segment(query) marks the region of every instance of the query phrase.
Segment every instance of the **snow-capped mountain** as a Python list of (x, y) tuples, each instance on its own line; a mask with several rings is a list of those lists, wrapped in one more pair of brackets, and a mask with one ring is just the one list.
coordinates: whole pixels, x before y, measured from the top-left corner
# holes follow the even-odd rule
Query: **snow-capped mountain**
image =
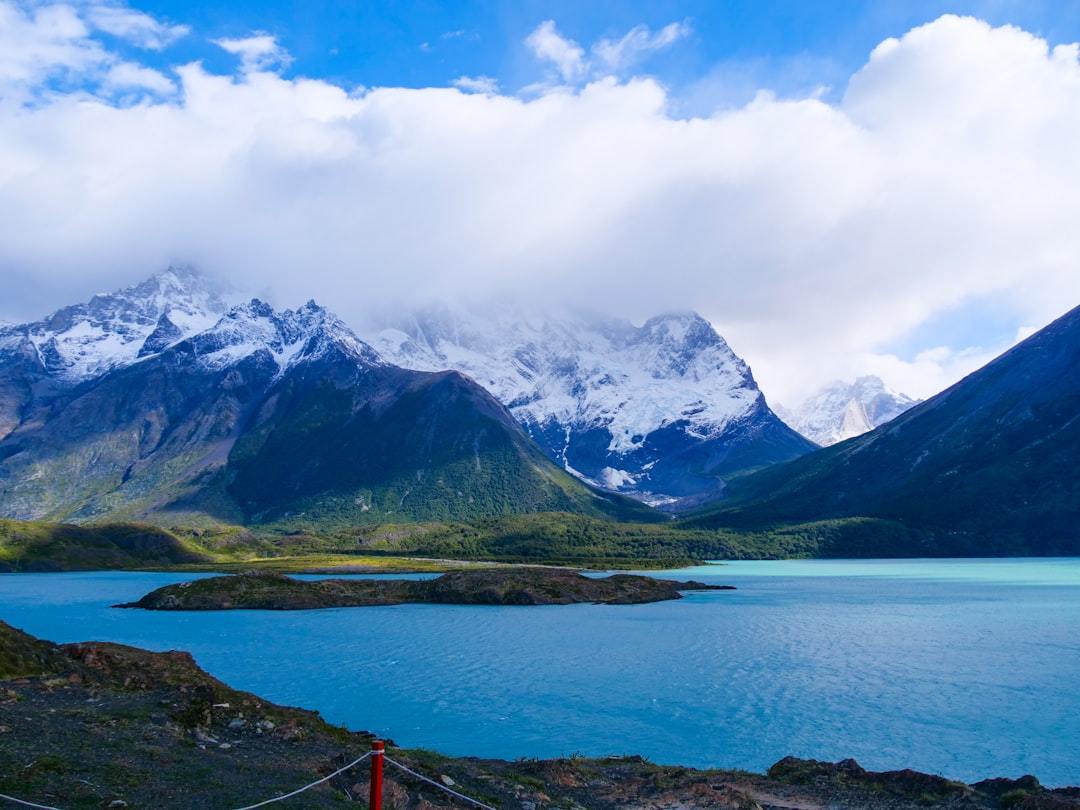
[(1080, 488), (1076, 474), (1080, 458), (1080, 315), (1079, 306), (950, 387), (865, 434), (740, 480), (732, 501), (689, 522), (692, 526), (753, 528), (827, 521), (832, 526), (813, 540), (818, 555), (846, 557), (896, 557), (1080, 556)]
[(389, 319), (360, 333), (386, 360), (407, 368), (427, 370), (451, 368), (469, 375), (508, 407), (525, 429), (561, 467), (600, 487), (629, 494), (656, 505), (686, 505), (720, 496), (723, 473), (791, 458), (814, 448), (771, 413), (748, 368), (705, 319), (693, 313), (657, 316), (638, 328), (626, 321), (573, 310), (549, 316), (506, 306), (451, 308), (439, 305)]
[(44, 374), (62, 387), (76, 385), (149, 354), (158, 352), (188, 336), (212, 327), (228, 307), (220, 292), (192, 269), (173, 267), (139, 284), (116, 292), (96, 295), (88, 303), (69, 306), (36, 323), (0, 327), (0, 362), (20, 354), (31, 352), (39, 358)]
[[(190, 381), (169, 390), (180, 403), (193, 401), (188, 384), (238, 386), (256, 399), (281, 381), (302, 378), (306, 387), (334, 384), (379, 413), (376, 400), (353, 390), (388, 384), (396, 402), (405, 386), (451, 369), (471, 377), (490, 393), (487, 400), (469, 394), (463, 398), (498, 422), (504, 415), (536, 442), (560, 468), (593, 485), (677, 510), (723, 496), (725, 474), (793, 458), (814, 447), (771, 413), (748, 368), (703, 318), (691, 313), (655, 317), (639, 328), (625, 321), (575, 312), (546, 318), (505, 307), (482, 311), (439, 307), (404, 315), (370, 332), (375, 348), (360, 340), (340, 320), (312, 302), (294, 311), (279, 312), (257, 299), (232, 307), (195, 271), (171, 269), (139, 285), (66, 308), (37, 323), (0, 329), (0, 442), (11, 436), (7, 451), (25, 446), (33, 426), (50, 425), (49, 433), (70, 417), (66, 430), (79, 437), (85, 433), (75, 416), (88, 388), (116, 391), (160, 415), (173, 406), (130, 394), (132, 378), (149, 387), (164, 362), (174, 363)], [(224, 406), (206, 401), (204, 420), (233, 426), (210, 455), (221, 464), (242, 425), (235, 421), (248, 411), (246, 401)], [(159, 428), (132, 427), (133, 435), (158, 436)], [(269, 503), (262, 495), (245, 499), (245, 509)], [(425, 439), (435, 447), (454, 438), (448, 436)], [(130, 448), (118, 456), (133, 464)], [(315, 367), (331, 376), (320, 382)], [(420, 430), (400, 423), (394, 430)], [(112, 408), (95, 399), (94, 409)]]
[(10, 328), (0, 359), (0, 517), (76, 521), (116, 519), (245, 523), (355, 524), (401, 520), (448, 520), (537, 511), (572, 511), (598, 516), (642, 511), (641, 505), (593, 492), (550, 462), (504, 407), (475, 382), (452, 370), (434, 373), (401, 369), (384, 361), (333, 315), (313, 302), (281, 313), (256, 298), (213, 317), (221, 299), (202, 295), (202, 280), (166, 273), (142, 285), (64, 310), (40, 323)]
[(826, 386), (795, 409), (789, 410), (779, 406), (775, 410), (789, 426), (821, 446), (829, 446), (867, 432), (895, 418), (919, 402), (890, 388), (878, 377), (871, 375), (858, 377), (854, 383), (834, 382)]
[(191, 337), (187, 342), (200, 367), (211, 370), (230, 367), (247, 357), (261, 352), (267, 354), (276, 366), (278, 376), (283, 375), (294, 364), (315, 359), (331, 351), (343, 352), (362, 366), (386, 365), (372, 348), (358, 339), (340, 319), (311, 300), (299, 309), (277, 313), (271, 306), (255, 298), (248, 303), (233, 307), (210, 328)]

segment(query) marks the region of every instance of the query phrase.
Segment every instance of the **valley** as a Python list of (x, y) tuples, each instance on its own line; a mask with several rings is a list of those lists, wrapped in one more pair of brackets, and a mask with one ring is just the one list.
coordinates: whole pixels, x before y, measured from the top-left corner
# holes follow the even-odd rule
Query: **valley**
[[(773, 415), (748, 369), (707, 322), (693, 314), (658, 316), (641, 327), (576, 312), (541, 322), (509, 309), (489, 322), (469, 309), (432, 309), (374, 330), (368, 343), (315, 302), (281, 312), (258, 300), (232, 303), (192, 269), (173, 268), (139, 285), (60, 310), (40, 323), (0, 327), (0, 517), (3, 523), (0, 566), (73, 568), (211, 564), (312, 554), (377, 554), (608, 567), (655, 567), (715, 558), (972, 556), (1077, 553), (1078, 501), (1067, 467), (1076, 454), (1078, 316), (1072, 312), (952, 388), (912, 408), (869, 377), (857, 393), (835, 392), (817, 416), (858, 399), (862, 424), (899, 413), (875, 429), (820, 450)], [(127, 540), (99, 539), (130, 523)]]
[(0, 0), (0, 804), (52, 810), (254, 810), (262, 807), (436, 810), (1080, 810), (1080, 150), (1080, 3), (960, 2), (509, 2), (502, 0), (223, 3), (218, 0)]

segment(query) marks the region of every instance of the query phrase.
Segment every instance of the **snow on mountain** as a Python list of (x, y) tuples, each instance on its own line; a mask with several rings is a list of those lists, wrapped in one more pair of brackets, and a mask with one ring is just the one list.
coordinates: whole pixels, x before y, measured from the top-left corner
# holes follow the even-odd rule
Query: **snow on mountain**
[(722, 497), (725, 474), (792, 458), (813, 447), (778, 420), (766, 404), (747, 366), (705, 320), (693, 313), (658, 316), (637, 327), (626, 321), (574, 311), (546, 317), (517, 308), (452, 309), (443, 305), (400, 315), (370, 330), (369, 346), (333, 315), (311, 302), (296, 310), (277, 311), (257, 299), (229, 308), (221, 295), (193, 270), (172, 268), (138, 285), (63, 309), (37, 323), (0, 329), (0, 377), (12, 384), (0, 389), (0, 439), (18, 428), (31, 411), (85, 382), (101, 379), (110, 371), (150, 360), (174, 348), (210, 371), (232, 368), (253, 355), (267, 372), (280, 377), (304, 359), (348, 357), (360, 369), (391, 364), (420, 371), (456, 370), (471, 377), (501, 402), (555, 462), (585, 481), (675, 509)]
[(268, 352), (282, 374), (298, 361), (315, 359), (334, 349), (344, 352), (362, 366), (383, 365), (382, 361), (371, 347), (361, 342), (341, 320), (311, 300), (301, 308), (278, 313), (269, 305), (253, 298), (249, 303), (235, 306), (211, 327), (191, 337), (189, 343), (203, 367), (214, 370), (228, 367), (257, 352)]
[[(689, 495), (690, 491), (670, 492), (673, 481), (661, 482), (660, 462), (729, 435), (740, 424), (768, 410), (747, 365), (737, 357), (707, 321), (692, 312), (653, 317), (639, 328), (626, 321), (578, 311), (566, 311), (550, 316), (511, 307), (455, 308), (439, 305), (398, 317), (360, 333), (383, 358), (398, 365), (419, 370), (455, 369), (469, 375), (502, 402), (545, 450), (567, 470), (602, 487), (640, 496), (654, 505)], [(715, 479), (678, 483), (683, 490), (716, 485)]]
[(888, 387), (880, 378), (871, 375), (860, 377), (852, 384), (836, 381), (826, 386), (795, 409), (788, 409), (778, 406), (776, 411), (787, 424), (806, 437), (823, 446), (829, 446), (864, 433), (893, 419), (919, 402)]
[(65, 307), (43, 320), (32, 324), (0, 327), (0, 359), (18, 353), (36, 355), (45, 373), (56, 382), (68, 387), (98, 377), (115, 368), (129, 364), (147, 353), (144, 348), (155, 352), (214, 325), (228, 307), (220, 294), (191, 268), (171, 268), (137, 285), (115, 292), (96, 295), (88, 303)]
[(342, 321), (312, 301), (300, 308), (279, 313), (258, 299), (231, 307), (213, 285), (191, 268), (171, 268), (133, 287), (95, 296), (87, 303), (66, 307), (37, 323), (0, 328), (0, 362), (20, 355), (36, 358), (45, 374), (64, 389), (101, 376), (111, 370), (144, 360), (188, 339), (204, 368), (225, 368), (258, 351), (266, 350), (283, 374), (295, 360), (314, 356), (333, 345), (367, 366), (381, 362), (372, 349), (358, 340)]
[(368, 342), (386, 359), (400, 366), (429, 371), (451, 368), (466, 373), (506, 404), (521, 422), (541, 425), (553, 420), (568, 426), (603, 426), (611, 436), (607, 449), (618, 454), (641, 446), (645, 436), (679, 418), (687, 420), (689, 431), (703, 439), (716, 435), (733, 420), (747, 413), (760, 395), (748, 369), (706, 321), (693, 313), (652, 318), (640, 329), (627, 322), (578, 313), (551, 320), (504, 308), (487, 316), (440, 306), (417, 313), (406, 322), (369, 336)]

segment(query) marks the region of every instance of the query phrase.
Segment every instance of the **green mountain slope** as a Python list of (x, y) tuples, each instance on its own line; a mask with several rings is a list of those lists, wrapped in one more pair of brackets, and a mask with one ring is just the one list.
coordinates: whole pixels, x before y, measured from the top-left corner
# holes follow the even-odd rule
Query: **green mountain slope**
[(282, 380), (268, 393), (267, 403), (237, 441), (228, 459), (226, 492), (240, 507), (248, 523), (334, 526), (379, 523), (388, 521), (461, 519), (560, 510), (600, 516), (638, 516), (659, 520), (653, 511), (627, 498), (594, 492), (550, 462), (502, 407), (474, 382), (456, 372), (430, 373), (408, 372), (392, 367), (366, 372), (367, 388), (333, 383), (334, 371), (316, 364)]
[[(852, 536), (848, 552), (941, 555), (1080, 554), (1080, 369), (1080, 307), (1072, 311), (951, 388), (870, 433), (747, 477), (732, 486), (732, 500), (687, 520), (686, 526), (751, 528), (858, 516), (883, 520), (865, 537)], [(887, 544), (874, 539), (874, 531), (888, 532)], [(832, 551), (846, 553), (843, 544)]]
[[(20, 405), (18, 424), (0, 440), (0, 517), (70, 522), (144, 521), (167, 525), (229, 524), (291, 526), (334, 526), (421, 520), (465, 519), (556, 510), (606, 517), (663, 519), (648, 507), (623, 497), (593, 491), (554, 465), (489, 393), (459, 373), (413, 373), (385, 363), (330, 314), (311, 303), (297, 312), (278, 313), (259, 301), (232, 310), (212, 329), (68, 389), (55, 388)], [(32, 364), (7, 366), (10, 386), (27, 393), (43, 372)]]

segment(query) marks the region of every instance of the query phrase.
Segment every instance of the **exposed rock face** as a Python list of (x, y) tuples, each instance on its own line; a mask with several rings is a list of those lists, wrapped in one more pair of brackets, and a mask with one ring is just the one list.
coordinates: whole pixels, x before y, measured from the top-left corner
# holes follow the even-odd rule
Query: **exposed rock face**
[[(742, 482), (728, 517), (720, 509), (703, 523), (722, 526), (726, 519), (748, 526), (860, 516), (889, 520), (911, 534), (912, 542), (908, 546), (873, 550), (877, 555), (956, 556), (1031, 555), (1073, 556), (1080, 553), (1080, 486), (1075, 472), (1080, 462), (1080, 310), (1076, 308), (960, 382), (871, 432), (754, 475)], [(835, 549), (834, 554), (852, 553), (847, 549)]]
[(804, 436), (822, 446), (829, 446), (867, 432), (895, 418), (919, 402), (891, 389), (877, 376), (862, 376), (851, 385), (838, 381), (826, 387), (794, 409), (777, 408), (777, 412), (787, 424)]
[(693, 312), (653, 317), (638, 328), (626, 321), (577, 311), (548, 314), (501, 306), (478, 308), (437, 306), (394, 318), (362, 332), (384, 358), (404, 367), (428, 370), (452, 368), (469, 375), (500, 400), (558, 465), (589, 482), (676, 512), (723, 496), (725, 474), (793, 458), (816, 447), (789, 428), (771, 412), (749, 369), (708, 322)]
[(167, 269), (138, 285), (92, 298), (89, 302), (66, 307), (38, 322), (21, 325), (0, 325), (0, 440), (56, 397), (90, 381), (211, 326), (228, 308), (218, 291), (190, 268)]
[(117, 606), (161, 610), (269, 609), (280, 610), (389, 605), (413, 602), (424, 603), (488, 605), (546, 605), (582, 603), (629, 604), (681, 599), (680, 591), (731, 589), (694, 582), (676, 582), (635, 575), (615, 575), (603, 578), (591, 578), (566, 570), (532, 568), (498, 568), (447, 573), (433, 580), (340, 580), (300, 581), (278, 574), (255, 571), (237, 576), (217, 577), (162, 587), (136, 602)]
[(232, 307), (200, 329), (218, 302), (190, 291), (195, 283), (172, 272), (142, 286), (61, 311), (43, 323), (0, 331), (0, 517), (77, 522), (117, 519), (254, 523), (295, 520), (352, 524), (419, 519), (456, 519), (551, 510), (603, 515), (620, 510), (619, 499), (595, 494), (545, 458), (504, 407), (479, 386), (455, 371), (432, 373), (401, 369), (385, 362), (333, 315), (313, 302), (281, 313), (257, 299)]

